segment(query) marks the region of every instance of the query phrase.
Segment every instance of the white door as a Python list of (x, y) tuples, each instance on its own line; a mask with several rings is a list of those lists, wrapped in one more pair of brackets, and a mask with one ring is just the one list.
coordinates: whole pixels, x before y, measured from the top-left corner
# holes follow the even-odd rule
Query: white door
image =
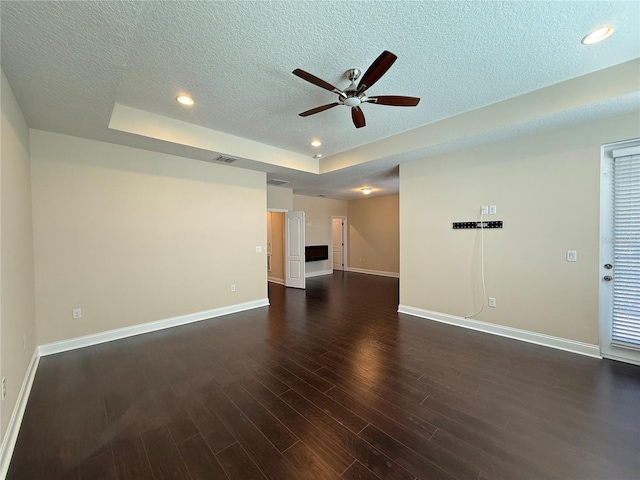
[(333, 270), (344, 270), (344, 246), (343, 237), (344, 221), (340, 218), (333, 218), (332, 223), (332, 260)]
[(600, 302), (600, 341), (601, 355), (607, 358), (640, 364), (640, 140), (617, 145), (603, 147), (601, 182), (601, 209)]
[(285, 286), (304, 289), (306, 287), (305, 274), (305, 214), (301, 211), (285, 212)]

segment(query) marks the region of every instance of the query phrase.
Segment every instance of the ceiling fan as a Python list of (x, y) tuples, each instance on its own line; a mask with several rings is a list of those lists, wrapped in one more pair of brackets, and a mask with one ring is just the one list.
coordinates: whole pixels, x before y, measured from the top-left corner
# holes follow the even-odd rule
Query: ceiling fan
[(296, 69), (291, 73), (309, 82), (334, 93), (338, 94), (338, 101), (308, 110), (298, 115), (305, 117), (324, 111), (339, 105), (351, 106), (352, 119), (356, 129), (366, 126), (365, 118), (360, 105), (364, 103), (370, 103), (382, 105), (407, 107), (416, 106), (421, 98), (402, 96), (366, 96), (366, 90), (373, 86), (387, 71), (398, 57), (389, 51), (384, 51), (370, 66), (356, 85), (356, 80), (360, 78), (361, 70), (354, 68), (346, 71), (345, 76), (352, 82), (346, 89), (341, 90), (325, 81), (301, 69)]

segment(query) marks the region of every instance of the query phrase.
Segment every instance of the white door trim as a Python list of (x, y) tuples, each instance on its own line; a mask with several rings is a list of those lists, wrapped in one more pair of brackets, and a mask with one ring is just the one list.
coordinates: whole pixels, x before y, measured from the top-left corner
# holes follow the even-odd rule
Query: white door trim
[[(600, 201), (600, 240), (599, 273), (599, 317), (600, 351), (602, 357), (640, 365), (640, 352), (632, 349), (611, 345), (611, 322), (613, 295), (613, 282), (604, 281), (603, 276), (612, 275), (615, 282), (615, 263), (613, 255), (613, 200), (614, 189), (613, 182), (613, 150), (640, 145), (640, 139), (632, 140), (603, 145), (601, 150)], [(603, 267), (608, 263), (614, 265), (613, 270), (608, 270)]]

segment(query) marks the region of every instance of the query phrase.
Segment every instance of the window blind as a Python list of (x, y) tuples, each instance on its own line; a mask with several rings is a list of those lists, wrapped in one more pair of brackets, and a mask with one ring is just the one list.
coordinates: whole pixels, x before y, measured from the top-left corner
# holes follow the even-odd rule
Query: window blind
[(624, 347), (640, 349), (640, 155), (630, 149), (624, 149), (619, 153), (628, 155), (617, 157), (614, 150), (614, 200), (613, 204), (614, 268), (612, 326), (612, 344)]

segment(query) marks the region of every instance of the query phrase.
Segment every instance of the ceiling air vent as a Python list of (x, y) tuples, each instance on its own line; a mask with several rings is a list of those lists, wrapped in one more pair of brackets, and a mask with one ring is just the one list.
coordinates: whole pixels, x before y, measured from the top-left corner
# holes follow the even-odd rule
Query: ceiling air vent
[(285, 184), (290, 183), (289, 181), (277, 179), (272, 179), (265, 182), (269, 185), (277, 186)]
[(229, 164), (234, 162), (238, 159), (232, 157), (221, 155), (213, 159), (216, 161)]

